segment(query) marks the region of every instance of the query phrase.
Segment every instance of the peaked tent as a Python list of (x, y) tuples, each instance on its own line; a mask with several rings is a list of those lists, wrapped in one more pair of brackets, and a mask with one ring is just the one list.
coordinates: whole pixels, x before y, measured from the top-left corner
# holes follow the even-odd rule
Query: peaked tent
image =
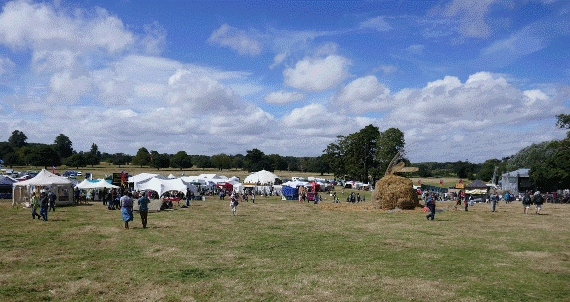
[(73, 203), (73, 182), (67, 178), (56, 175), (43, 169), (33, 178), (25, 181), (19, 182), (13, 184), (13, 198), (15, 202), (19, 203), (28, 202), (34, 190), (38, 195), (41, 189), (47, 189), (55, 193), (57, 197), (56, 201), (56, 205), (68, 205)]
[(13, 178), (8, 176), (0, 175), (0, 199), (11, 199), (12, 197), (13, 184), (19, 181)]
[(179, 191), (185, 193), (188, 188), (195, 194), (197, 194), (197, 190), (195, 186), (190, 184), (185, 183), (180, 179), (166, 180), (155, 178), (153, 178), (148, 181), (144, 183), (138, 185), (138, 190), (143, 191), (148, 190), (152, 190), (157, 192), (160, 196), (164, 193), (170, 191)]
[(254, 184), (258, 183), (263, 184), (272, 184), (276, 181), (275, 180), (280, 178), (278, 176), (270, 172), (265, 170), (261, 170), (250, 175), (244, 180), (244, 183), (250, 184)]
[(166, 178), (171, 179), (177, 179), (175, 178), (177, 177), (172, 174), (171, 174)]
[(128, 178), (128, 182), (133, 183), (142, 183), (147, 181), (151, 179), (152, 178), (167, 179), (164, 175), (160, 174), (146, 173), (141, 173), (134, 176), (132, 176)]

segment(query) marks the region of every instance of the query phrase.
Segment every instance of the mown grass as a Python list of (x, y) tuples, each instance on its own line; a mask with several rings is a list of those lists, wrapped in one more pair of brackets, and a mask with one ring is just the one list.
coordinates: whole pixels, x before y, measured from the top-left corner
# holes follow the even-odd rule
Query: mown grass
[[(84, 206), (58, 208), (47, 223), (30, 219), (29, 209), (11, 208), (9, 201), (0, 202), (0, 301), (276, 301), (538, 301), (567, 301), (570, 291), (570, 235), (568, 231), (570, 206), (546, 204), (542, 215), (523, 215), (520, 203), (501, 204), (497, 213), (490, 213), (488, 205), (478, 204), (468, 212), (447, 210), (436, 214), (436, 221), (427, 221), (422, 210), (399, 212), (349, 211), (350, 204), (332, 211), (317, 205), (257, 197), (256, 204), (240, 203), (237, 217), (232, 216), (228, 201), (210, 197), (203, 202), (194, 202), (190, 208), (149, 214), (149, 229), (142, 229), (137, 215), (129, 230), (123, 230), (119, 211), (107, 211), (100, 203)], [(451, 209), (451, 203), (438, 205), (440, 209)]]

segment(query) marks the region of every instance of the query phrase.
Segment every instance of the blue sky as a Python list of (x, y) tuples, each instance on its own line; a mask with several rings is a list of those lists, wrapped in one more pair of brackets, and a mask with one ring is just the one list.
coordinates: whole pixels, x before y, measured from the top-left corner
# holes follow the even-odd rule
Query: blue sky
[(511, 155), (530, 144), (564, 137), (565, 132), (555, 128), (555, 115), (569, 112), (570, 74), (570, 3), (566, 1), (466, 1), (351, 1), (347, 2), (193, 1), (102, 1), (0, 1), (0, 140), (6, 140), (14, 129), (22, 130), (32, 142), (51, 143), (60, 132), (69, 136), (76, 150), (87, 150), (95, 142), (104, 151), (134, 153), (141, 147), (168, 153), (184, 150), (191, 154), (245, 153), (249, 149), (258, 148), (266, 153), (297, 156), (318, 156), (337, 136), (355, 132), (369, 124), (385, 129), (395, 127), (404, 131), (409, 158), (413, 161), (445, 161), (468, 160), (475, 162)]

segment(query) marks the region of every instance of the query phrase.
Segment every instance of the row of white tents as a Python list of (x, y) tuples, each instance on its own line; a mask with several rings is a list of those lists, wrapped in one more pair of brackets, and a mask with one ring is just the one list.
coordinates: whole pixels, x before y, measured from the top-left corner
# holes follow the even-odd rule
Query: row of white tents
[[(283, 186), (274, 184), (279, 177), (268, 171), (263, 170), (251, 174), (241, 183), (238, 177), (228, 177), (215, 174), (203, 174), (196, 176), (188, 176), (176, 178), (172, 175), (166, 178), (163, 174), (143, 173), (128, 178), (128, 182), (133, 184), (134, 189), (140, 191), (154, 190), (160, 195), (166, 192), (173, 191), (179, 191), (185, 193), (188, 189), (198, 195), (198, 190), (197, 185), (212, 188), (219, 185), (231, 184), (234, 192), (238, 192), (243, 193), (246, 188), (254, 189), (255, 191), (268, 193), (272, 190), (279, 189)], [(61, 205), (72, 204), (74, 196), (73, 191), (74, 184), (70, 179), (56, 175), (44, 169), (33, 178), (25, 181), (14, 183), (13, 188), (13, 197), (15, 202), (22, 203), (28, 201), (33, 192), (40, 193), (39, 191), (45, 189), (52, 191), (56, 194), (57, 198), (56, 204)], [(94, 181), (84, 180), (76, 186), (81, 189), (111, 189), (120, 187), (111, 184), (105, 180), (101, 179)], [(310, 182), (297, 181), (282, 184), (293, 187), (306, 186), (310, 186)], [(324, 187), (326, 183), (318, 183)]]

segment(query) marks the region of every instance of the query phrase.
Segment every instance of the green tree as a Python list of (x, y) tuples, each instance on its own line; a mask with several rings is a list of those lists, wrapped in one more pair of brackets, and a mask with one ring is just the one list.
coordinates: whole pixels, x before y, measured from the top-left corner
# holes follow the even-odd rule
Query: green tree
[(4, 159), (7, 154), (14, 153), (15, 151), (13, 147), (7, 142), (0, 142), (0, 159)]
[(378, 163), (378, 171), (376, 171), (376, 176), (378, 176), (373, 179), (379, 179), (385, 172), (389, 164), (394, 157), (399, 152), (403, 153), (405, 144), (404, 133), (400, 130), (396, 128), (390, 128), (385, 131), (380, 133), (378, 140), (378, 143), (376, 155), (376, 159)]
[(138, 165), (142, 168), (143, 166), (147, 166), (149, 165), (151, 161), (151, 157), (149, 151), (145, 148), (143, 147), (138, 150), (136, 155), (133, 157), (132, 161), (134, 165)]
[(64, 134), (60, 134), (55, 138), (54, 143), (54, 148), (56, 152), (60, 157), (60, 158), (64, 159), (72, 155), (73, 153), (72, 143), (69, 138), (65, 135)]
[(262, 170), (266, 170), (273, 171), (272, 163), (270, 159), (263, 152), (255, 148), (251, 150), (247, 150), (247, 154), (245, 156), (245, 167), (249, 172), (253, 172)]
[[(490, 159), (486, 161), (485, 161), (477, 174), (477, 178), (482, 180), (485, 181), (491, 181), (495, 171), (495, 167), (499, 167), (501, 163), (502, 162), (498, 159)], [(499, 173), (499, 171), (496, 172)]]
[(210, 157), (205, 155), (194, 155), (196, 156), (192, 156), (192, 161), (195, 165), (197, 167), (203, 169), (212, 167), (210, 159)]
[(160, 170), (160, 168), (166, 168), (170, 167), (170, 156), (167, 154), (160, 154), (155, 151), (151, 151), (152, 159), (150, 165), (150, 166), (154, 168), (157, 168), (157, 170)]
[(99, 159), (96, 155), (91, 152), (87, 152), (89, 153), (85, 153), (85, 156), (84, 154), (86, 164), (90, 165), (93, 167), (94, 165), (98, 165), (100, 163)]
[(90, 151), (91, 155), (92, 154), (100, 161), (102, 156), (101, 152), (98, 150), (98, 146), (94, 143), (93, 142)]
[(180, 170), (185, 169), (191, 168), (192, 166), (192, 160), (190, 156), (184, 151), (179, 151), (170, 159), (170, 163), (171, 167), (176, 168), (180, 168)]
[(278, 154), (270, 154), (272, 155), (268, 155), (268, 157), (272, 164), (272, 170), (278, 170), (282, 171), (287, 170), (288, 166), (288, 164), (284, 157), (283, 157)]
[(24, 163), (23, 159), (16, 153), (14, 152), (6, 154), (3, 158), (4, 158), (4, 164), (10, 167), (11, 169), (14, 165), (15, 166), (23, 165)]
[(220, 170), (226, 169), (230, 169), (232, 165), (232, 162), (231, 157), (223, 153), (220, 154), (211, 156), (210, 160), (212, 165), (216, 168)]
[(84, 167), (87, 165), (87, 161), (83, 152), (78, 152), (80, 153), (75, 153), (73, 154), (65, 160), (65, 165), (71, 167), (76, 167), (77, 169), (80, 167)]
[(244, 166), (244, 159), (243, 155), (239, 154), (232, 156), (232, 168), (238, 169), (242, 169)]
[(19, 148), (24, 146), (28, 143), (26, 143), (27, 137), (24, 133), (18, 130), (14, 130), (8, 140), (9, 144), (14, 148)]
[(53, 166), (59, 166), (61, 163), (60, 157), (52, 147), (48, 145), (39, 145), (39, 146), (32, 148), (25, 158), (26, 163), (33, 166), (42, 166), (45, 168)]

